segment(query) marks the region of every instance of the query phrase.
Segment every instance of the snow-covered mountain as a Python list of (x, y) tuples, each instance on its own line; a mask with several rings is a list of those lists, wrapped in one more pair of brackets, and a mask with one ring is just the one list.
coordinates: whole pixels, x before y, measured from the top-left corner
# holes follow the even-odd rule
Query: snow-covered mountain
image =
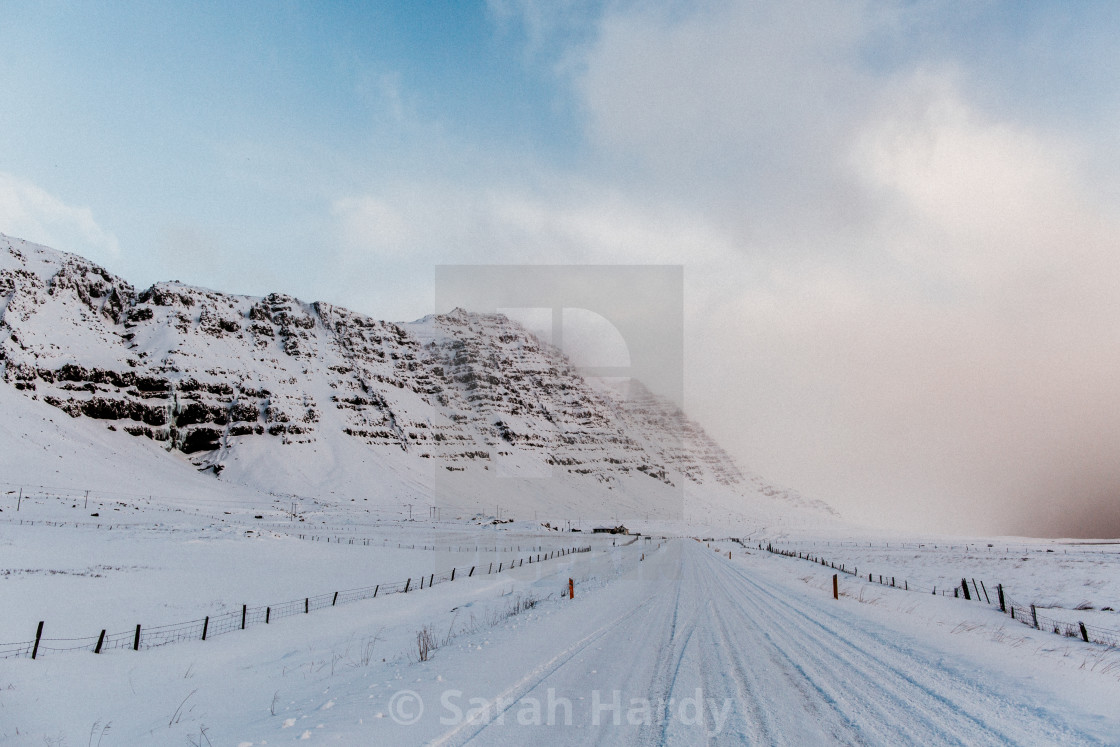
[(496, 500), (600, 511), (600, 515), (680, 514), (685, 493), (721, 494), (721, 506), (769, 502), (830, 510), (741, 471), (727, 454), (678, 408), (636, 382), (583, 379), (562, 354), (502, 315), (477, 315), (460, 309), (405, 324), (380, 321), (323, 302), (309, 303), (278, 293), (262, 298), (226, 294), (169, 281), (141, 291), (84, 258), (0, 235), (0, 370), (5, 383), (72, 416), (100, 421), (110, 430), (161, 443), (170, 455), (229, 481), (268, 490), (347, 499), (400, 500), (427, 498), (437, 505), (493, 506)]

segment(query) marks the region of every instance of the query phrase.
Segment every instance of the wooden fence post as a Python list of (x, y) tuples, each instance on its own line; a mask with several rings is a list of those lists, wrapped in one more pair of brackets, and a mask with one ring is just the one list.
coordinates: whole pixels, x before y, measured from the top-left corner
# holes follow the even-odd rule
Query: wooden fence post
[(99, 636), (98, 641), (95, 647), (94, 654), (100, 654), (104, 639), (107, 631), (103, 628)]
[(962, 578), (962, 582), (961, 587), (963, 591), (963, 595), (966, 600), (971, 600), (971, 598), (967, 582), (967, 580)]
[(832, 579), (833, 593), (834, 599), (838, 600), (838, 575), (834, 573)]
[(37, 658), (37, 653), (42, 635), (44, 623), (43, 621), (39, 621), (38, 625), (31, 657), (33, 660)]
[(982, 580), (981, 580), (980, 584), (984, 594), (985, 598), (987, 604), (991, 604), (989, 595), (986, 590), (986, 586)]
[(375, 585), (375, 589), (373, 597), (376, 598), (378, 592), (379, 586), (380, 585)]
[(451, 572), (451, 576), (450, 580), (453, 581), (455, 578), (455, 568), (453, 568)]
[(266, 607), (266, 617), (265, 621), (266, 625), (270, 623), (270, 607)]
[(1000, 582), (997, 586), (997, 592), (999, 604), (1001, 612), (1006, 613), (1005, 601), (1003, 588)]
[(1033, 602), (1030, 606), (1032, 615), (1033, 624), (1036, 629), (1039, 629), (1039, 624), (1038, 622), (1036, 608)]
[(210, 616), (206, 616), (204, 621), (204, 625), (202, 633), (202, 640), (205, 641), (207, 636), (209, 617)]
[(332, 606), (335, 606), (337, 601), (339, 591), (335, 591), (334, 594), (332, 601)]
[(1080, 630), (1083, 640), (1087, 643), (1089, 642), (1089, 638), (1086, 627), (1084, 623), (1079, 621), (1079, 626)]
[(433, 584), (434, 586), (434, 573), (432, 573), (429, 580), (429, 589)]
[(475, 569), (475, 566), (472, 566), (470, 571), (468, 574), (468, 578), (473, 576), (473, 573)]
[(140, 641), (141, 629), (141, 625), (137, 623), (136, 627), (134, 641), (133, 650), (138, 651)]
[(309, 614), (309, 598), (305, 596), (305, 614)]
[(241, 621), (241, 629), (243, 630), (245, 629), (247, 610), (247, 605), (243, 604), (242, 616)]
[(404, 593), (407, 593), (410, 585), (411, 579), (409, 578), (406, 582), (406, 587), (405, 585)]

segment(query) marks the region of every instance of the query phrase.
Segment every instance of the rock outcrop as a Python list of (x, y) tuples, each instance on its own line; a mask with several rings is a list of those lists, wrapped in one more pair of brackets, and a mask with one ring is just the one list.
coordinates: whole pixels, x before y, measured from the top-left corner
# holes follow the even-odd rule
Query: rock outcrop
[(675, 406), (633, 381), (621, 388), (583, 379), (560, 353), (502, 315), (483, 316), (459, 310), (404, 324), (376, 320), (327, 303), (307, 303), (279, 293), (260, 298), (225, 294), (169, 281), (141, 291), (84, 258), (0, 236), (0, 375), (6, 383), (75, 417), (93, 418), (140, 438), (154, 439), (202, 468), (219, 472), (244, 445), (266, 440), (278, 447), (347, 438), (374, 452), (403, 454), (449, 472), (500, 469), (503, 462), (520, 465), (527, 460), (607, 485), (638, 480), (669, 486), (710, 484), (756, 490), (759, 479), (742, 473), (727, 454)]

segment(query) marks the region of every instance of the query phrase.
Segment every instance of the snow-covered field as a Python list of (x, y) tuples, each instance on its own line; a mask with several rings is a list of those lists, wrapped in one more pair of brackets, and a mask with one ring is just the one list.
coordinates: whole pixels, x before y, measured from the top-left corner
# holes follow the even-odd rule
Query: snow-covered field
[[(0, 525), (0, 589), (4, 602), (0, 640), (27, 640), (42, 619), (45, 637), (89, 636), (104, 628), (159, 625), (250, 606), (524, 556), (531, 551), (590, 544), (592, 551), (290, 617), (212, 638), (140, 650), (49, 652), (35, 660), (14, 657), (0, 663), (0, 737), (16, 744), (98, 744), (277, 744), (303, 740), (344, 744), (704, 743), (1041, 744), (1117, 743), (1120, 739), (1120, 653), (1022, 627), (986, 605), (889, 589), (841, 574), (841, 600), (831, 599), (831, 569), (758, 551), (751, 539), (696, 541), (719, 528), (660, 524), (648, 539), (550, 531), (534, 521), (482, 525), (468, 517), (433, 522), (372, 517), (359, 526), (330, 521), (308, 532), (308, 522), (256, 519), (250, 511), (175, 511), (141, 500), (96, 506), (40, 496), (2, 514)], [(987, 542), (889, 550), (884, 540), (806, 540), (841, 561), (894, 568), (914, 580), (986, 569)], [(1017, 543), (1040, 590), (1075, 571), (1094, 582), (1077, 590), (1101, 608), (1114, 580), (1106, 546), (1083, 550), (1099, 560), (1074, 566), (1058, 544)], [(420, 662), (418, 634), (428, 633), (435, 648)], [(96, 521), (120, 516), (112, 530)], [(571, 577), (576, 599), (565, 598)]]
[(1066, 622), (1079, 622), (1120, 631), (1120, 542), (1106, 541), (1014, 538), (969, 538), (941, 536), (914, 538), (895, 537), (774, 539), (775, 547), (818, 557), (865, 575), (895, 577), (898, 587), (907, 582), (911, 589), (950, 594), (965, 579), (982, 583), (981, 590), (995, 603), (997, 585), (1002, 585), (1007, 596), (1025, 605), (1034, 604), (1049, 617)]
[[(115, 633), (132, 627), (169, 624), (254, 606), (274, 604), (316, 595), (412, 579), (417, 588), (423, 578), (459, 567), (465, 574), (474, 565), (481, 574), (516, 560), (588, 543), (577, 534), (489, 532), (452, 533), (435, 526), (418, 527), (411, 523), (369, 529), (356, 544), (349, 533), (287, 534), (259, 527), (259, 521), (239, 526), (226, 522), (200, 526), (163, 521), (157, 526), (63, 526), (25, 518), (23, 525), (0, 524), (0, 575), (8, 608), (0, 623), (0, 641), (26, 640), (40, 619), (46, 622), (44, 637), (63, 638), (96, 635), (103, 628)], [(32, 503), (19, 513), (34, 516), (37, 506)]]

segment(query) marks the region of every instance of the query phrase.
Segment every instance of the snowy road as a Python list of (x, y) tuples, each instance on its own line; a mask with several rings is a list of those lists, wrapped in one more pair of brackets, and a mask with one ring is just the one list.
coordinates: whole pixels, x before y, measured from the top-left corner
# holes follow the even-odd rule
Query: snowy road
[[(695, 745), (699, 744), (1040, 745), (1120, 744), (1120, 687), (1103, 650), (1010, 623), (985, 605), (873, 587), (845, 576), (840, 600), (831, 599), (828, 569), (724, 543), (718, 552), (690, 539), (612, 547), (607, 538), (592, 551), (334, 608), (223, 636), (147, 650), (7, 660), (0, 681), (0, 742), (88, 741), (91, 730), (111, 723), (116, 744), (283, 744), (293, 742), (394, 745)], [(432, 630), (438, 647), (428, 661), (417, 661), (417, 631)], [(576, 599), (559, 598), (574, 577)]]
[(806, 585), (752, 569), (752, 558), (731, 560), (691, 540), (671, 543), (583, 604), (534, 624), (544, 627), (503, 644), (499, 661), (442, 682), (442, 692), (418, 685), (427, 708), (424, 719), (399, 734), (409, 742), (429, 741), (436, 744), (524, 744), (528, 740), (552, 744), (1061, 744), (1100, 743), (1100, 736), (1069, 720), (1068, 710), (1050, 713), (1040, 698), (1005, 684), (993, 673), (971, 667), (965, 657), (927, 647), (907, 634), (889, 631), (862, 616), (856, 601), (812, 595)]

